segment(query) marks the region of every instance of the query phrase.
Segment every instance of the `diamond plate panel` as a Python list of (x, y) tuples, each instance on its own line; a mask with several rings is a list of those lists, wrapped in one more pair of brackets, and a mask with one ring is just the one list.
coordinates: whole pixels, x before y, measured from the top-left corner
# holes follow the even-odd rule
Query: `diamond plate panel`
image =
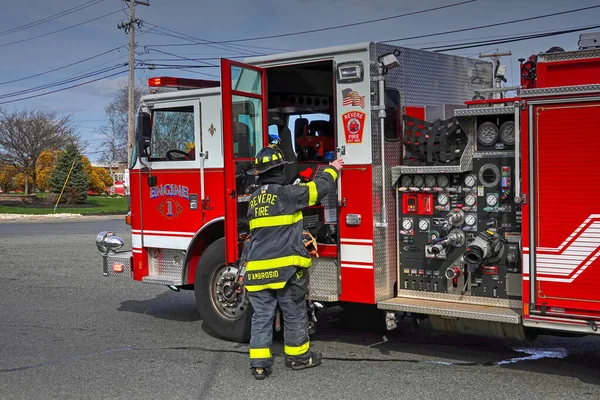
[(174, 280), (155, 278), (147, 277), (143, 277), (141, 282), (153, 284), (168, 285), (172, 285), (176, 286), (181, 284), (181, 283), (173, 281)]
[(312, 266), (309, 270), (310, 288), (311, 295), (314, 300), (327, 301), (337, 301), (339, 298), (338, 289), (339, 273), (336, 260), (324, 258), (313, 258), (313, 262)]
[[(378, 75), (377, 63), (379, 56), (390, 53), (397, 49), (401, 51), (398, 59), (400, 66), (388, 71), (386, 78), (386, 87), (400, 90), (401, 106), (463, 104), (465, 100), (471, 99), (475, 90), (492, 87), (492, 63), (484, 61), (377, 43), (372, 43), (370, 47), (370, 66), (372, 105), (379, 105), (378, 82), (372, 78)], [(381, 133), (378, 111), (372, 109), (371, 120), (373, 183), (373, 217), (376, 224), (382, 221), (381, 212), (381, 202), (382, 188), (385, 188), (386, 214), (387, 227), (375, 227), (374, 240), (375, 294), (376, 301), (393, 298), (397, 267), (396, 217), (395, 193), (393, 184), (397, 179), (397, 166), (402, 162), (402, 142), (385, 142), (384, 148), (385, 174), (382, 178)], [(472, 169), (472, 160), (473, 146), (470, 141), (462, 157), (468, 156), (457, 168), (465, 170)], [(443, 173), (449, 167), (438, 167)]]
[[(338, 211), (337, 204), (338, 206), (337, 199), (337, 192), (329, 194), (322, 199), (321, 203), (324, 207), (324, 222), (328, 224), (333, 224), (337, 223), (337, 217)], [(322, 172), (328, 166), (319, 166), (318, 173)]]
[(166, 281), (172, 282), (173, 285), (181, 285), (183, 282), (183, 263), (185, 259), (185, 251), (173, 249), (162, 249), (148, 248), (148, 270), (149, 272), (147, 277), (151, 280)]
[(476, 152), (473, 156), (474, 159), (488, 158), (490, 157), (509, 158), (514, 158), (515, 156), (515, 152), (513, 151), (483, 151), (481, 152)]
[(461, 303), (477, 305), (501, 307), (518, 309), (522, 306), (522, 302), (518, 300), (501, 299), (497, 298), (491, 298), (471, 296), (465, 296), (445, 293), (408, 290), (400, 289), (398, 293), (397, 297), (411, 298), (416, 299), (441, 301), (442, 302), (450, 302), (456, 304)]
[(512, 107), (487, 107), (483, 108), (472, 108), (455, 110), (455, 116), (459, 117), (470, 116), (482, 116), (489, 115), (510, 114), (514, 114), (516, 108)]
[(471, 319), (478, 320), (502, 322), (506, 323), (517, 324), (521, 323), (521, 319), (520, 309), (516, 309), (467, 304), (448, 303), (432, 300), (401, 298), (394, 298), (377, 304), (379, 309), (395, 311), (402, 311), (414, 313), (439, 315), (446, 317)]
[[(126, 251), (124, 252), (112, 253), (108, 255), (103, 255), (103, 276), (112, 277), (118, 276), (121, 277), (125, 277), (132, 280), (131, 259), (132, 255), (132, 251)], [(113, 266), (116, 262), (123, 265), (123, 272), (119, 273), (113, 271)]]
[(596, 93), (600, 92), (600, 84), (594, 84), (592, 85), (581, 85), (571, 86), (557, 87), (545, 88), (525, 89), (521, 91), (521, 97), (525, 98), (530, 97), (546, 96), (561, 95), (574, 95), (583, 94)]
[(589, 58), (596, 58), (600, 57), (600, 49), (591, 49), (587, 50), (581, 50), (561, 52), (551, 53), (544, 53), (538, 54), (537, 62), (552, 62), (574, 60), (579, 60)]

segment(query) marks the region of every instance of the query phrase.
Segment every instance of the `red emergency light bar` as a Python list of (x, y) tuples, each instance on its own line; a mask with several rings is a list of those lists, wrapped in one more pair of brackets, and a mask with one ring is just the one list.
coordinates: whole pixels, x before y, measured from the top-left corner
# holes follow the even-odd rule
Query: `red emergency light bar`
[(182, 78), (170, 77), (154, 77), (148, 79), (148, 86), (153, 87), (168, 87), (193, 89), (210, 88), (219, 87), (221, 82), (217, 81), (197, 79)]

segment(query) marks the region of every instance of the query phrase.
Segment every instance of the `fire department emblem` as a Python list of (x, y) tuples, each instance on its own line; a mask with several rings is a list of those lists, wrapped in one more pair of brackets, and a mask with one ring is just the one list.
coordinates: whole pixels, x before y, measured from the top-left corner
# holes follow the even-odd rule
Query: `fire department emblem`
[(166, 199), (158, 205), (158, 210), (163, 217), (170, 219), (176, 218), (183, 212), (183, 207), (176, 201), (172, 199)]
[(216, 131), (216, 127), (215, 129), (214, 124), (211, 123), (211, 124), (208, 130), (211, 136), (213, 136)]
[(358, 144), (362, 143), (363, 133), (364, 129), (364, 125), (366, 114), (362, 112), (356, 111), (352, 111), (346, 113), (342, 115), (343, 124), (346, 138), (346, 143), (351, 144)]

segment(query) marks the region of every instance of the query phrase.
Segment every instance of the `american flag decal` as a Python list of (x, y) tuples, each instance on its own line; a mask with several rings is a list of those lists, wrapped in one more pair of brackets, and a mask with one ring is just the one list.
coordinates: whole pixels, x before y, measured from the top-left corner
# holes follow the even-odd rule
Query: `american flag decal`
[(365, 107), (365, 96), (361, 96), (358, 92), (351, 89), (352, 88), (347, 88), (342, 91), (343, 101), (343, 106), (360, 106), (363, 110)]

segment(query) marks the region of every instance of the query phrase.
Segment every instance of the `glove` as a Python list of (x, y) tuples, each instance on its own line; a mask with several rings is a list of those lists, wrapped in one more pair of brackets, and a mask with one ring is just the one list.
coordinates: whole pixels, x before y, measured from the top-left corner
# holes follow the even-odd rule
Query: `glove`
[(303, 241), (304, 245), (311, 255), (312, 256), (319, 257), (317, 244), (316, 239), (312, 236), (310, 232), (304, 231), (303, 232)]

